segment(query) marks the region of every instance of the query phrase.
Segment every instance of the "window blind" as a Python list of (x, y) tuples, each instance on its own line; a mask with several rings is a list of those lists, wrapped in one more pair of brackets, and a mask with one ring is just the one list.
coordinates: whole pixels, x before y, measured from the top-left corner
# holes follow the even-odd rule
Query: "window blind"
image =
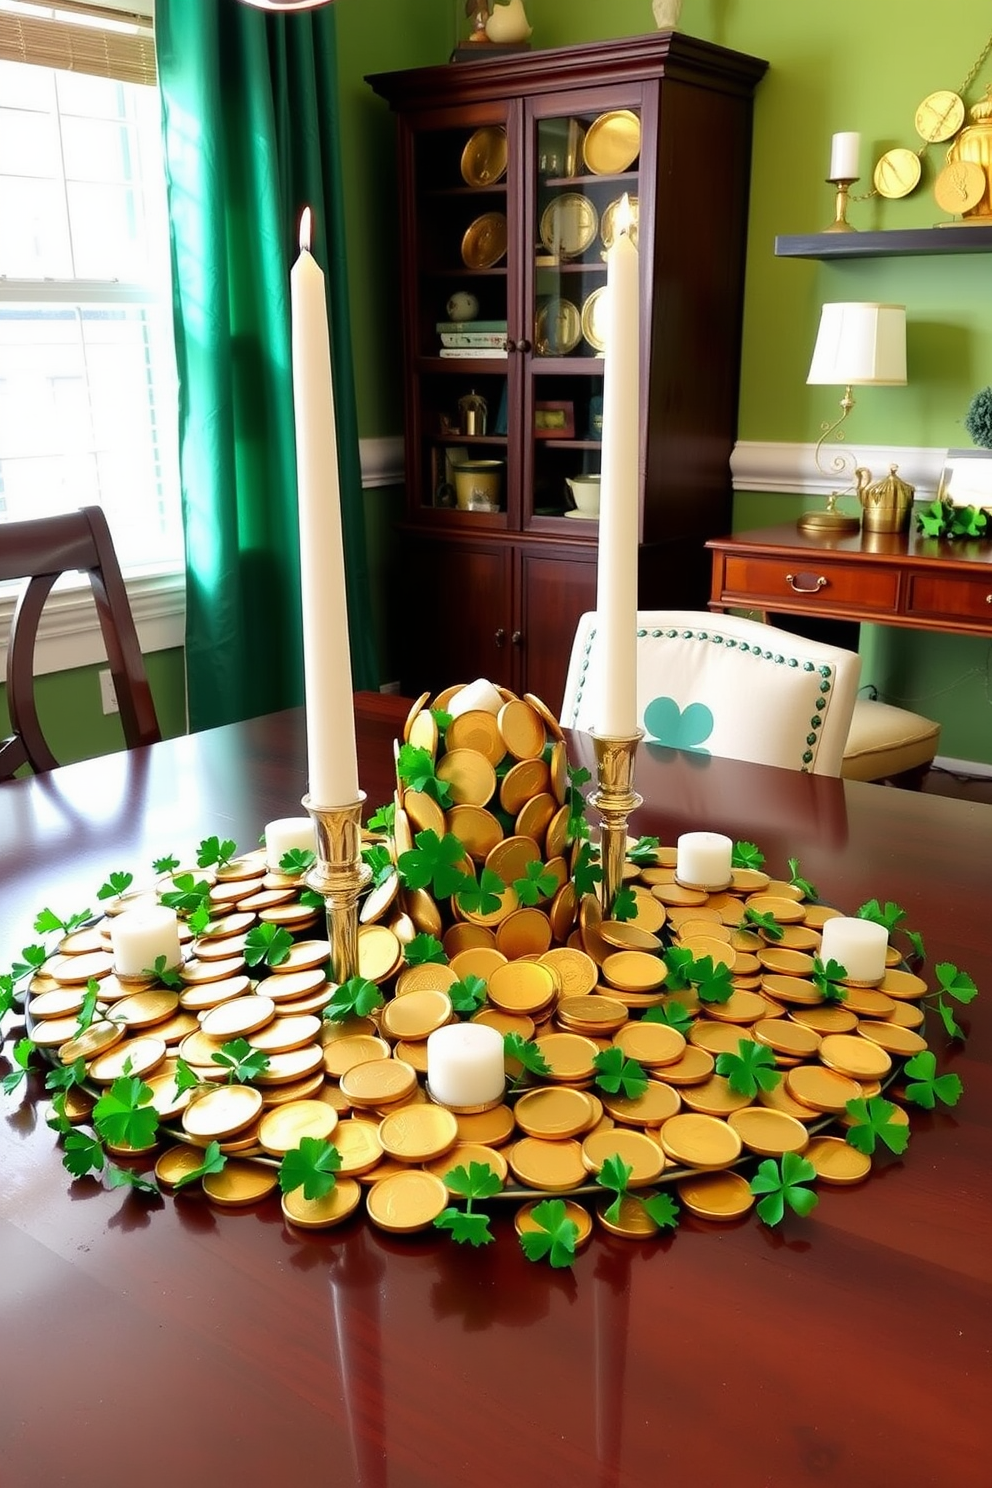
[(56, 6), (30, 7), (23, 3), (16, 12), (0, 8), (0, 59), (79, 72), (146, 85), (155, 85), (157, 77), (152, 22), (149, 16), (68, 0)]

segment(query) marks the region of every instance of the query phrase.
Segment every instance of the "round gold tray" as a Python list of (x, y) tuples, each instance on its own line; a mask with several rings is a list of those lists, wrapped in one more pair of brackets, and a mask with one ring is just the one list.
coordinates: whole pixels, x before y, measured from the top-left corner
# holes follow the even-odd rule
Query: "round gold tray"
[(540, 229), (541, 239), (545, 247), (558, 258), (569, 259), (579, 257), (594, 240), (600, 223), (595, 206), (587, 197), (575, 192), (566, 192), (553, 199), (542, 214)]
[(535, 322), (535, 350), (539, 356), (557, 356), (566, 355), (573, 351), (581, 339), (582, 329), (580, 313), (572, 301), (561, 297), (554, 297), (539, 309)]
[(606, 287), (602, 286), (590, 294), (584, 302), (581, 313), (581, 329), (586, 341), (598, 352), (606, 351)]
[(462, 177), (469, 186), (482, 187), (498, 183), (506, 173), (508, 158), (506, 130), (501, 126), (489, 125), (477, 129), (468, 140), (462, 152), (460, 164)]
[[(603, 212), (600, 221), (600, 236), (605, 250), (609, 251), (615, 240), (617, 224), (617, 215), (622, 205), (623, 197), (618, 197), (609, 203)], [(636, 247), (638, 243), (639, 205), (637, 196), (628, 196), (631, 219), (628, 234), (632, 243)]]
[(495, 266), (507, 251), (507, 220), (504, 213), (493, 211), (481, 215), (470, 224), (462, 239), (461, 248), (462, 259), (466, 266), (473, 269), (483, 269)]
[(627, 170), (638, 157), (640, 150), (640, 122), (638, 116), (628, 109), (605, 112), (589, 126), (583, 145), (584, 162), (591, 173), (602, 175), (614, 174)]

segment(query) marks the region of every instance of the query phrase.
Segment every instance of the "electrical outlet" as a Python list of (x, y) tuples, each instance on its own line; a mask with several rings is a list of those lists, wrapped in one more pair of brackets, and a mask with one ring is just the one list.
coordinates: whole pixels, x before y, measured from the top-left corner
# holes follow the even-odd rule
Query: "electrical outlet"
[(115, 714), (119, 712), (118, 702), (112, 675), (110, 669), (103, 669), (99, 673), (102, 709), (104, 715)]

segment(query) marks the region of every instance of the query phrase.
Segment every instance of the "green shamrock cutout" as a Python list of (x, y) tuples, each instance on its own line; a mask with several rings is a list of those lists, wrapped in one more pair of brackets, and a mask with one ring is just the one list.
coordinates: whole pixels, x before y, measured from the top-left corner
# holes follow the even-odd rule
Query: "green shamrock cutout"
[(699, 747), (712, 733), (714, 722), (713, 715), (709, 707), (702, 703), (691, 703), (682, 711), (672, 697), (663, 696), (654, 699), (647, 705), (644, 715), (644, 724), (649, 738), (666, 747), (706, 754), (710, 752)]

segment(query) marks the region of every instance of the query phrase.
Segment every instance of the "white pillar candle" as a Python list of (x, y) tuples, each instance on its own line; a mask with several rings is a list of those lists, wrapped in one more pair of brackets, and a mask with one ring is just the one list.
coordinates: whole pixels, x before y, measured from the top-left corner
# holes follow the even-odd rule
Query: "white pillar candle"
[(439, 1104), (458, 1108), (485, 1105), (499, 1100), (505, 1091), (505, 1076), (502, 1034), (496, 1029), (487, 1025), (458, 1022), (447, 1025), (431, 1033), (427, 1041), (427, 1080), (431, 1095)]
[(493, 684), (485, 679), (479, 679), (456, 692), (449, 702), (447, 710), (453, 718), (469, 711), (483, 711), (497, 715), (506, 701)]
[(630, 738), (637, 730), (636, 675), (636, 639), (640, 429), (639, 363), (640, 351), (638, 253), (629, 235), (629, 205), (626, 198), (627, 222), (622, 209), (618, 214), (618, 232), (607, 256), (606, 316), (607, 320), (604, 378), (597, 604), (599, 687), (600, 708), (594, 723), (597, 734)]
[(165, 906), (150, 905), (125, 911), (112, 918), (110, 932), (115, 971), (118, 976), (135, 977), (154, 970), (158, 957), (164, 957), (164, 968), (168, 970), (178, 966), (182, 960), (176, 911)]
[(323, 274), (310, 253), (310, 208), (304, 210), (301, 222), (300, 254), (291, 271), (292, 354), (298, 485), (306, 717), (310, 795), (315, 807), (352, 805), (359, 793), (332, 374)]
[(700, 888), (717, 889), (725, 887), (731, 878), (732, 840), (721, 834), (706, 831), (681, 834), (677, 840), (676, 877), (680, 883)]
[(873, 984), (881, 980), (884, 974), (888, 934), (884, 926), (861, 918), (848, 918), (839, 916), (827, 920), (823, 926), (819, 956), (825, 966), (830, 959), (845, 967), (845, 981)]
[(859, 179), (859, 163), (860, 135), (856, 132), (839, 132), (832, 135), (832, 140), (829, 175), (827, 179), (831, 181)]
[(298, 849), (316, 854), (316, 838), (313, 820), (308, 817), (278, 819), (267, 824), (265, 828), (265, 846), (267, 866), (271, 872), (280, 872), (280, 860), (288, 852)]

